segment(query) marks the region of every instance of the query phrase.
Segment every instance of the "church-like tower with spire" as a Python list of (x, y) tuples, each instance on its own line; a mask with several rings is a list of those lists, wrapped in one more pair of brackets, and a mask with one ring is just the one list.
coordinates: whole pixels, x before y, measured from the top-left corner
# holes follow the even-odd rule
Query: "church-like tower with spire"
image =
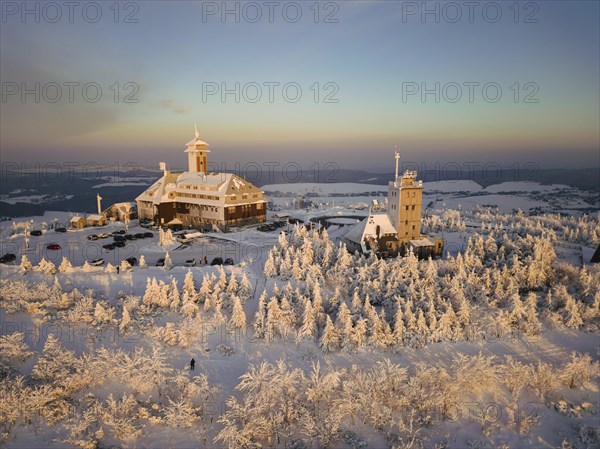
[(183, 172), (172, 172), (167, 169), (167, 165), (162, 161), (159, 165), (164, 175), (136, 198), (139, 219), (153, 220), (158, 225), (179, 228), (213, 229), (215, 226), (222, 229), (227, 227), (265, 221), (266, 217), (266, 200), (262, 191), (251, 183), (232, 173), (211, 173), (208, 169), (209, 144), (200, 139), (199, 132), (195, 126), (194, 138), (187, 143), (185, 152), (188, 160), (188, 169)]

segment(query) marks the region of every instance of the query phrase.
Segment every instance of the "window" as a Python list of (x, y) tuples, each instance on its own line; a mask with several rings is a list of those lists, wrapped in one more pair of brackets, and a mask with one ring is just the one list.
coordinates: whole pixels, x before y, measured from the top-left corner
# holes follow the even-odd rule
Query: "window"
[(231, 213), (235, 213), (236, 211), (236, 207), (234, 206), (230, 206), (232, 207), (228, 207), (228, 212)]
[(409, 206), (407, 204), (406, 208), (407, 212), (409, 210)]
[(408, 220), (405, 220), (405, 225), (408, 225)]
[(415, 205), (412, 205), (412, 209), (414, 212), (415, 208)]
[(256, 207), (257, 210), (262, 210), (263, 206), (263, 203), (258, 203)]

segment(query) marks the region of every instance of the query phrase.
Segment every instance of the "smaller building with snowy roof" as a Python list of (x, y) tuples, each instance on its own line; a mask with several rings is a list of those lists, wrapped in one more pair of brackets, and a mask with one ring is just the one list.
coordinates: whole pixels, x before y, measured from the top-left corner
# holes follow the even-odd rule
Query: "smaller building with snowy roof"
[(150, 219), (163, 227), (176, 222), (179, 226), (200, 229), (210, 229), (213, 225), (219, 228), (266, 221), (266, 201), (262, 190), (240, 177), (232, 173), (208, 173), (207, 165), (208, 144), (200, 139), (196, 129), (195, 138), (187, 143), (185, 152), (188, 156), (188, 170), (183, 172), (171, 172), (166, 169), (166, 165), (162, 162), (163, 176), (136, 198), (138, 217), (142, 219)]

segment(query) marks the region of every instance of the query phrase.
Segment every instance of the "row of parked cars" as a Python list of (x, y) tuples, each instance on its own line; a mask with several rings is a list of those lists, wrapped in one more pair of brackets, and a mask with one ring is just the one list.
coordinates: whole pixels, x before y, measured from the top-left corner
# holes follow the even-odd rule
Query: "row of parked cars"
[(95, 241), (99, 239), (104, 239), (113, 236), (113, 242), (102, 246), (105, 250), (111, 250), (115, 248), (121, 248), (126, 246), (126, 242), (141, 239), (154, 237), (152, 232), (145, 232), (133, 234), (128, 234), (123, 230), (119, 230), (112, 233), (92, 234), (86, 237), (91, 241)]
[[(30, 236), (42, 236), (43, 233), (42, 230), (32, 230), (28, 232)], [(54, 231), (60, 233), (65, 233), (67, 232), (67, 228), (61, 227), (57, 227), (59, 228), (55, 228)]]
[[(210, 265), (212, 266), (219, 265), (234, 265), (234, 262), (232, 258), (227, 258), (224, 260), (220, 257), (215, 257), (212, 261)], [(189, 259), (185, 261), (185, 266), (189, 267), (193, 267), (197, 265), (196, 260), (197, 259)], [(164, 259), (158, 259), (163, 261), (163, 265), (160, 266), (164, 266)], [(202, 263), (202, 258), (201, 261), (200, 263)]]
[[(93, 266), (101, 266), (105, 263), (103, 258), (99, 258), (90, 261), (89, 264)], [(138, 259), (135, 257), (130, 257), (124, 260), (129, 263), (130, 266), (134, 266), (138, 264)]]

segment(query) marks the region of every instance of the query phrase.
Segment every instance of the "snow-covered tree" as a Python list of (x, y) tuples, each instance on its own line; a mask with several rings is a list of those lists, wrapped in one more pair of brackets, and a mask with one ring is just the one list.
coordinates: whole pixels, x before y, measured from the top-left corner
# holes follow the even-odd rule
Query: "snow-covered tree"
[(245, 329), (246, 325), (246, 315), (243, 308), (240, 300), (238, 296), (234, 296), (232, 300), (233, 305), (232, 314), (231, 318), (229, 322), (230, 327), (236, 329)]
[(69, 273), (73, 271), (73, 267), (71, 263), (67, 257), (63, 257), (60, 265), (59, 266), (58, 271), (62, 273)]

